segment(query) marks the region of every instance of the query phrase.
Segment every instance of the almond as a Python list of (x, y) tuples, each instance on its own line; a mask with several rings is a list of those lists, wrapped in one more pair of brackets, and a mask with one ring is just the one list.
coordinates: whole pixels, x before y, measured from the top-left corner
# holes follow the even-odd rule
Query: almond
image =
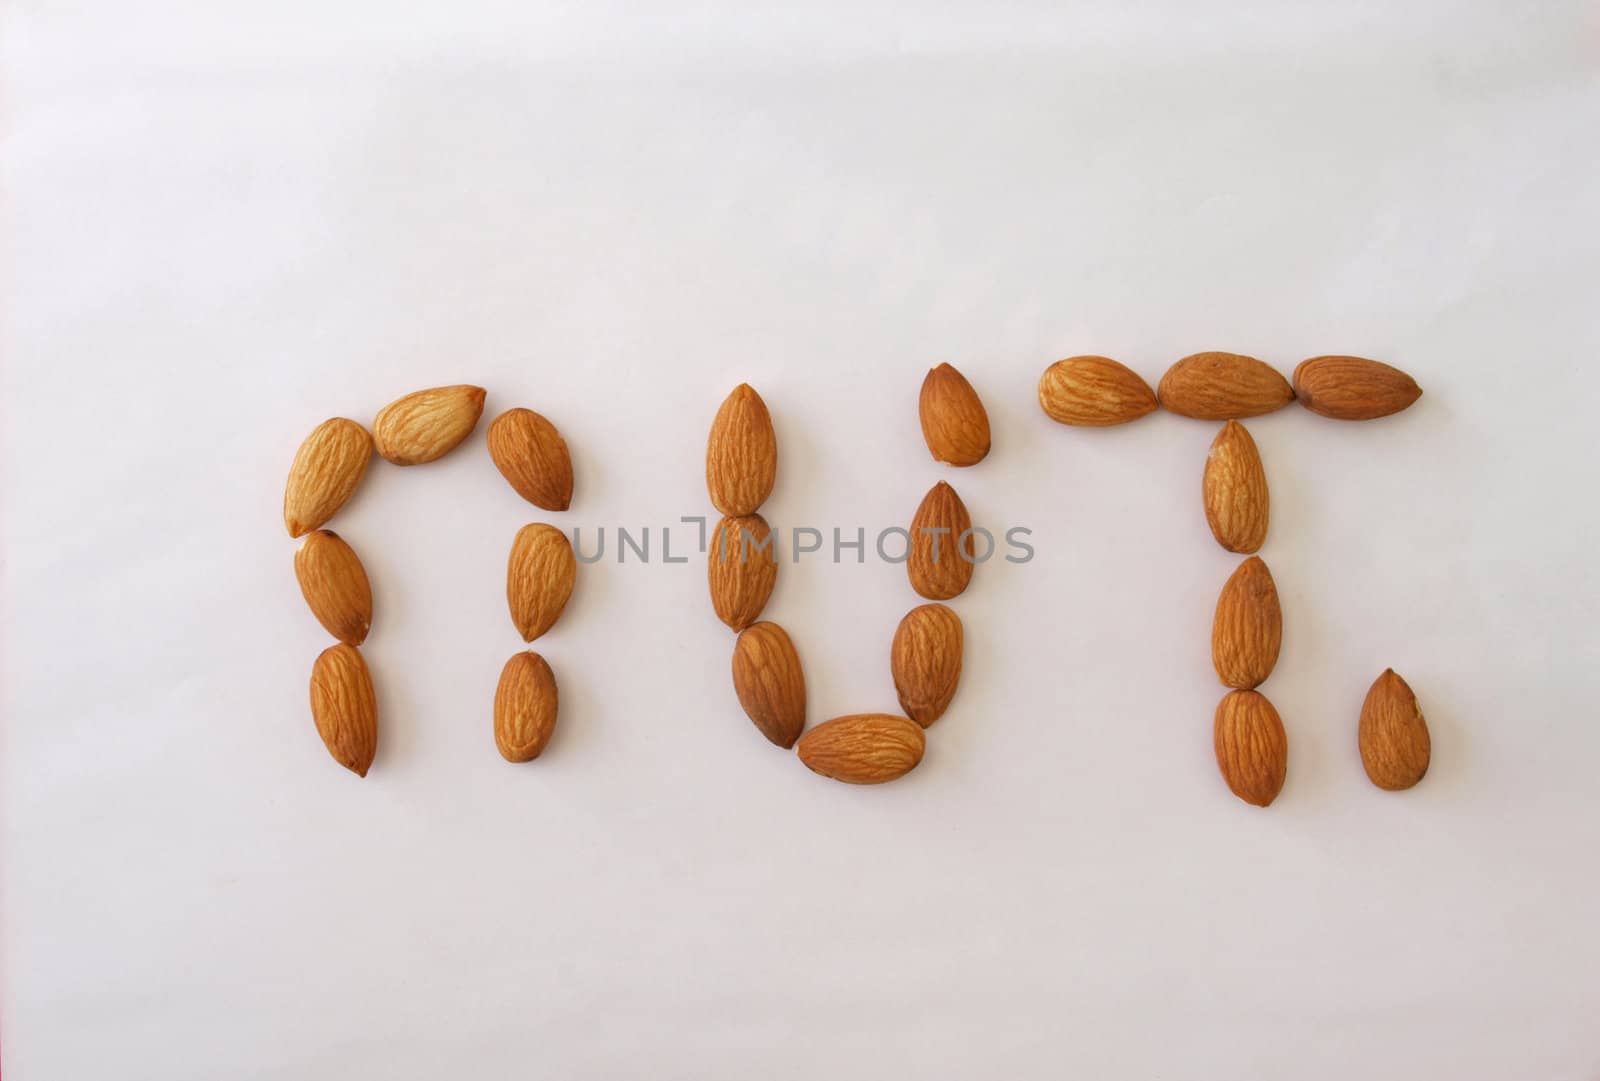
[(1212, 638), (1213, 663), (1220, 680), (1226, 686), (1238, 689), (1252, 689), (1267, 679), (1275, 665), (1281, 647), (1282, 619), (1278, 595), (1270, 572), (1260, 557), (1252, 557), (1240, 564), (1224, 586), (1216, 606)]
[(1359, 748), (1365, 770), (1373, 783), (1385, 790), (1405, 790), (1417, 784), (1427, 772), (1431, 756), (1431, 741), (1428, 727), (1412, 690), (1404, 679), (1391, 668), (1379, 676), (1368, 692), (1361, 712), (1359, 724)]
[(367, 430), (353, 420), (335, 417), (323, 422), (310, 433), (298, 449), (290, 469), (284, 496), (284, 518), (289, 534), (297, 538), (325, 524), (352, 496), (364, 474), (373, 451), (373, 441)]
[(771, 493), (776, 477), (777, 455), (776, 437), (767, 407), (757, 392), (747, 384), (740, 384), (723, 402), (714, 420), (707, 446), (706, 479), (711, 501), (720, 513), (732, 518), (754, 514)]
[(1279, 372), (1256, 358), (1224, 352), (1203, 352), (1186, 357), (1172, 366), (1160, 381), (1157, 394), (1161, 406), (1180, 415), (1199, 419), (1222, 420), (1251, 417), (1276, 411), (1294, 400), (1294, 391)]
[(1140, 418), (1156, 410), (1158, 399), (1145, 380), (1125, 365), (1104, 356), (1084, 355), (1057, 361), (1045, 370), (1038, 385), (1038, 399), (1043, 410), (1055, 421), (1068, 425), (1101, 427), (1123, 424)]
[(719, 619), (735, 631), (742, 631), (758, 620), (774, 588), (777, 574), (776, 548), (768, 524), (759, 514), (720, 519), (713, 533), (708, 560), (708, 585), (714, 609)]
[(1212, 443), (1204, 471), (1202, 489), (1205, 514), (1212, 533), (1222, 547), (1231, 552), (1245, 554), (1257, 552), (1264, 542), (1269, 524), (1269, 494), (1265, 473), (1255, 442), (1243, 425), (1231, 420), (1226, 422)]
[(521, 528), (513, 541), (507, 571), (507, 599), (512, 621), (525, 642), (530, 642), (547, 632), (561, 616), (574, 587), (577, 563), (571, 544), (563, 532), (548, 524), (532, 523)]
[(1295, 393), (1304, 407), (1322, 416), (1344, 420), (1370, 420), (1397, 413), (1411, 406), (1422, 394), (1421, 389), (1407, 373), (1381, 362), (1357, 357), (1331, 355), (1310, 358), (1298, 365), (1293, 375)]
[(394, 401), (378, 413), (373, 426), (373, 436), (379, 455), (396, 465), (407, 466), (431, 462), (447, 454), (470, 435), (481, 416), (486, 392), (483, 388), (469, 385), (455, 385), (418, 391)]
[(574, 482), (572, 465), (567, 445), (555, 426), (540, 414), (526, 408), (514, 408), (503, 413), (489, 425), (487, 440), (491, 457), (498, 469), (519, 495), (535, 505), (550, 511), (564, 511), (570, 507)]
[(958, 615), (946, 605), (934, 603), (913, 608), (901, 621), (892, 640), (891, 669), (900, 705), (908, 716), (926, 729), (944, 713), (955, 693), (961, 676), (963, 657), (963, 625)]
[(1281, 790), (1287, 771), (1287, 738), (1281, 719), (1268, 699), (1255, 690), (1236, 690), (1226, 694), (1217, 707), (1214, 725), (1215, 753), (1219, 769), (1232, 792), (1244, 801), (1260, 807), (1269, 806)]
[(736, 694), (746, 714), (769, 741), (786, 749), (792, 747), (804, 728), (806, 709), (806, 689), (800, 660), (789, 636), (779, 625), (771, 622), (756, 622), (739, 633), (732, 657), (732, 676)]
[(836, 780), (856, 784), (873, 784), (887, 782), (903, 776), (919, 763), (925, 750), (925, 737), (921, 726), (903, 717), (885, 714), (859, 714), (835, 718), (818, 725), (799, 739), (796, 749), (803, 763), (813, 771)]
[(363, 642), (370, 628), (372, 616), (372, 595), (369, 582), (358, 556), (344, 540), (331, 531), (319, 530), (308, 535), (294, 557), (295, 572), (304, 597), (314, 616), (330, 634), (344, 643), (354, 646)]
[(358, 648), (342, 643), (324, 650), (315, 661), (310, 686), (311, 708), (317, 729), (332, 757), (342, 765), (361, 776), (366, 775), (375, 755), (377, 738), (376, 702), (370, 674)]
[(929, 371), (922, 386), (919, 403), (920, 420), (926, 444), (935, 460), (952, 466), (965, 467), (975, 465), (989, 453), (991, 442), (989, 419), (981, 400), (966, 378), (950, 364), (944, 363)]
[(920, 595), (930, 600), (946, 600), (961, 594), (970, 583), (975, 565), (975, 549), (971, 518), (961, 498), (948, 483), (939, 482), (924, 497), (913, 518), (906, 566), (912, 587)]
[(505, 664), (497, 687), (494, 704), (494, 729), (496, 744), (502, 756), (509, 762), (524, 762), (537, 758), (547, 745), (555, 727), (558, 710), (558, 689), (552, 672), (546, 661), (536, 652), (525, 651), (514, 655)]

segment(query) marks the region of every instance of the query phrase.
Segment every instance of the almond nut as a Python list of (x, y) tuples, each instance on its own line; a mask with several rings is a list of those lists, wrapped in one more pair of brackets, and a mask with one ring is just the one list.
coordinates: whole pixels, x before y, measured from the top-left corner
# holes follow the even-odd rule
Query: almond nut
[(799, 739), (796, 749), (802, 762), (816, 773), (851, 784), (876, 784), (898, 779), (921, 762), (925, 748), (925, 737), (922, 727), (907, 718), (886, 714), (859, 714), (835, 718), (816, 726)]
[(314, 663), (310, 686), (311, 709), (317, 729), (332, 757), (346, 768), (364, 778), (375, 756), (377, 737), (376, 701), (370, 674), (358, 648), (342, 643), (323, 650)]
[(1279, 372), (1256, 358), (1224, 352), (1202, 352), (1184, 358), (1172, 366), (1160, 381), (1156, 395), (1161, 406), (1180, 415), (1204, 420), (1224, 420), (1251, 417), (1276, 411), (1294, 400), (1294, 391)]
[(373, 426), (373, 437), (379, 454), (394, 464), (407, 466), (431, 462), (447, 454), (470, 435), (481, 416), (486, 392), (483, 388), (469, 385), (455, 385), (418, 391), (394, 401), (378, 413)]
[(1282, 789), (1287, 769), (1287, 738), (1281, 719), (1269, 700), (1255, 690), (1236, 690), (1226, 694), (1217, 707), (1214, 724), (1214, 744), (1218, 766), (1231, 791), (1243, 801), (1262, 807), (1270, 805)]
[(1374, 784), (1385, 790), (1405, 790), (1417, 784), (1427, 772), (1431, 757), (1431, 741), (1428, 727), (1412, 690), (1404, 679), (1390, 668), (1380, 675), (1369, 690), (1362, 708), (1359, 724), (1359, 748), (1366, 773)]
[(284, 518), (289, 534), (297, 538), (325, 524), (352, 496), (364, 475), (373, 450), (373, 439), (360, 424), (345, 418), (331, 418), (316, 427), (299, 447), (290, 469), (284, 497)]
[(713, 504), (724, 516), (739, 517), (754, 514), (769, 496), (775, 483), (777, 460), (776, 438), (769, 411), (758, 393), (747, 384), (740, 384), (723, 402), (716, 415), (707, 444), (706, 473), (708, 491)]
[(966, 507), (954, 489), (947, 482), (939, 482), (924, 497), (912, 520), (906, 566), (911, 585), (918, 594), (930, 600), (946, 600), (961, 594), (970, 583), (976, 560), (972, 522)]
[(548, 511), (565, 511), (570, 507), (574, 482), (572, 465), (567, 445), (555, 426), (540, 414), (526, 408), (514, 408), (503, 413), (490, 424), (487, 434), (488, 447), (494, 464), (518, 494), (531, 503)]
[(1357, 357), (1332, 355), (1315, 357), (1302, 361), (1293, 374), (1295, 392), (1303, 407), (1322, 416), (1344, 420), (1369, 420), (1391, 415), (1407, 408), (1420, 398), (1422, 390), (1407, 373), (1381, 362)]
[(962, 671), (964, 635), (962, 622), (957, 614), (946, 605), (934, 603), (913, 608), (901, 621), (893, 638), (891, 650), (891, 670), (900, 705), (909, 717), (925, 728), (938, 719), (946, 710), (957, 689)]
[(1243, 425), (1231, 420), (1226, 422), (1212, 443), (1204, 471), (1202, 488), (1205, 514), (1212, 533), (1220, 545), (1231, 553), (1249, 554), (1258, 551), (1266, 538), (1269, 521), (1269, 493), (1265, 473), (1255, 442)]
[(806, 709), (806, 692), (803, 672), (797, 652), (788, 634), (775, 622), (756, 622), (739, 633), (732, 657), (732, 676), (736, 694), (745, 713), (768, 740), (780, 747), (791, 748), (804, 728)]
[(327, 631), (342, 642), (354, 646), (363, 642), (370, 628), (372, 616), (372, 592), (364, 569), (354, 550), (337, 534), (326, 530), (318, 530), (308, 535), (294, 556), (295, 573), (304, 597), (313, 614)]
[(926, 444), (935, 460), (952, 466), (965, 467), (975, 465), (989, 453), (991, 442), (989, 419), (981, 400), (966, 378), (950, 364), (944, 363), (929, 371), (922, 386), (919, 402), (920, 421)]
[(708, 560), (708, 585), (714, 609), (719, 619), (735, 631), (742, 631), (758, 620), (774, 588), (777, 574), (776, 548), (767, 522), (757, 513), (739, 517), (725, 517), (719, 521), (713, 532)]
[(563, 532), (545, 523), (532, 523), (521, 528), (516, 535), (509, 557), (507, 575), (507, 599), (512, 621), (525, 642), (530, 642), (547, 632), (561, 616), (575, 584), (576, 558), (570, 542)]
[(1267, 679), (1275, 665), (1281, 647), (1282, 619), (1279, 598), (1270, 572), (1260, 557), (1251, 557), (1240, 564), (1224, 586), (1216, 605), (1212, 638), (1213, 663), (1220, 680), (1226, 686), (1238, 689), (1252, 689)]
[(1084, 355), (1057, 361), (1045, 370), (1038, 385), (1038, 399), (1045, 413), (1061, 424), (1100, 427), (1118, 425), (1138, 419), (1156, 410), (1158, 399), (1145, 380), (1123, 364), (1104, 356)]
[(502, 756), (509, 762), (524, 762), (537, 758), (547, 745), (555, 727), (558, 710), (558, 692), (553, 673), (545, 660), (537, 653), (526, 651), (513, 655), (503, 668), (494, 699), (494, 733), (497, 746)]

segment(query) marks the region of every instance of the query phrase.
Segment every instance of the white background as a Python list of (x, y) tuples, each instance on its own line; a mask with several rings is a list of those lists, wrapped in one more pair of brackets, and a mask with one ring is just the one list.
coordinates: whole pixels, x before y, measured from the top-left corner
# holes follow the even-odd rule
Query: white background
[[(686, 5), (672, 11), (586, 3), (23, 3), (11, 3), (5, 29), (4, 618), (0, 1051), (6, 1078), (1154, 1078), (1579, 1079), (1600, 1077), (1600, 642), (1594, 562), (1600, 198), (1600, 31), (1585, 3)], [(783, 463), (767, 515), (778, 529), (905, 525), (925, 488), (949, 478), (984, 525), (1031, 527), (1037, 559), (985, 565), (956, 606), (967, 625), (967, 673), (921, 767), (898, 784), (862, 790), (819, 779), (754, 732), (729, 688), (730, 633), (711, 616), (702, 563), (660, 564), (659, 527), (705, 512), (703, 438), (722, 395), (748, 379), (773, 408)], [(1201, 348), (1251, 352), (1282, 367), (1323, 351), (1377, 355), (1411, 370), (1427, 394), (1399, 418), (1351, 426), (1290, 409), (1252, 423), (1273, 487), (1268, 559), (1285, 603), (1285, 651), (1265, 690), (1284, 714), (1292, 750), (1286, 789), (1266, 812), (1231, 797), (1211, 757), (1210, 610), (1235, 561), (1212, 542), (1199, 507), (1199, 474), (1215, 426), (1163, 414), (1108, 432), (1056, 427), (1034, 403), (1041, 369), (1073, 352), (1117, 356), (1154, 382), (1173, 359)], [(336, 526), (375, 580), (380, 753), (365, 782), (333, 765), (311, 727), (305, 683), (325, 636), (300, 601), (280, 514), (283, 477), (300, 438), (330, 414), (363, 420), (404, 391), (463, 380), (549, 415), (575, 451), (577, 501), (561, 516), (522, 504), (489, 464), (481, 431), (442, 463), (402, 471), (379, 461)], [(561, 726), (541, 760), (514, 768), (496, 755), (488, 712), (500, 665), (519, 645), (503, 604), (504, 554), (527, 520), (653, 528), (656, 562), (585, 566), (569, 613), (540, 645), (561, 682)], [(894, 706), (887, 643), (914, 597), (897, 565), (787, 563), (767, 613), (792, 630), (807, 666), (812, 718)], [(1391, 664), (1416, 687), (1435, 738), (1432, 771), (1411, 793), (1370, 786), (1354, 748), (1357, 711), (1370, 680)], [(935, 466), (920, 441), (915, 398), (925, 369), (947, 359), (969, 374), (994, 419), (994, 453), (966, 472)]]

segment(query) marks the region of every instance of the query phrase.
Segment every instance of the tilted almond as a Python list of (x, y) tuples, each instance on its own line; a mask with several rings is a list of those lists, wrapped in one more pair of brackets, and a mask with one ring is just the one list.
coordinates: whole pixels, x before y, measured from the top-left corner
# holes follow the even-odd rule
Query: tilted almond
[(1280, 792), (1286, 776), (1288, 747), (1285, 730), (1277, 711), (1263, 695), (1253, 690), (1235, 690), (1228, 693), (1217, 706), (1214, 724), (1214, 745), (1218, 767), (1232, 792), (1244, 801), (1260, 807), (1268, 806)]
[(1412, 690), (1404, 679), (1391, 668), (1379, 676), (1367, 694), (1359, 720), (1359, 748), (1366, 773), (1374, 784), (1385, 790), (1405, 790), (1417, 784), (1427, 772), (1431, 757), (1431, 740), (1428, 727)]
[(1123, 364), (1104, 356), (1084, 355), (1057, 361), (1045, 370), (1038, 385), (1038, 399), (1045, 413), (1060, 423), (1078, 426), (1113, 426), (1136, 420), (1156, 410), (1158, 399), (1145, 380)]
[(310, 686), (311, 707), (317, 730), (333, 758), (346, 768), (365, 777), (375, 756), (377, 738), (377, 718), (375, 696), (369, 671), (358, 649), (342, 642), (323, 651), (314, 664)]
[(813, 728), (799, 739), (796, 749), (801, 760), (814, 772), (846, 783), (871, 784), (887, 782), (903, 776), (921, 761), (925, 748), (925, 736), (922, 727), (907, 718), (886, 714), (859, 714), (835, 718)]
[(492, 460), (509, 483), (524, 499), (545, 510), (564, 511), (570, 507), (574, 482), (572, 465), (567, 444), (553, 424), (540, 414), (526, 408), (514, 408), (503, 413), (490, 424), (486, 436)]
[(901, 621), (892, 640), (891, 669), (900, 704), (908, 716), (925, 728), (938, 719), (946, 710), (957, 689), (962, 669), (964, 632), (960, 617), (946, 605), (934, 603), (913, 608)]
[(1212, 638), (1213, 663), (1220, 680), (1226, 686), (1238, 689), (1252, 689), (1267, 679), (1275, 665), (1281, 647), (1282, 619), (1279, 598), (1270, 572), (1260, 557), (1251, 557), (1240, 564), (1224, 586), (1216, 605)]
[(1161, 406), (1180, 415), (1199, 419), (1222, 420), (1251, 417), (1276, 411), (1294, 400), (1294, 391), (1281, 374), (1256, 358), (1224, 352), (1202, 352), (1184, 358), (1172, 366), (1160, 381), (1157, 394)]
[(363, 642), (370, 628), (372, 616), (372, 592), (364, 569), (354, 550), (340, 537), (331, 531), (319, 530), (308, 535), (295, 555), (295, 573), (304, 597), (314, 616), (330, 634), (344, 643), (354, 646)]
[(1212, 533), (1222, 547), (1231, 552), (1244, 554), (1255, 553), (1263, 545), (1268, 530), (1270, 503), (1266, 477), (1255, 442), (1243, 425), (1231, 420), (1226, 422), (1211, 445), (1203, 475), (1202, 491), (1205, 514)]
[(575, 583), (577, 563), (570, 541), (563, 532), (545, 523), (532, 523), (521, 528), (514, 539), (508, 563), (507, 578), (507, 599), (512, 621), (525, 642), (530, 642), (547, 632), (560, 617), (569, 599)]
[(760, 395), (747, 384), (740, 384), (723, 402), (715, 417), (708, 440), (706, 462), (707, 487), (712, 503), (724, 516), (737, 517), (754, 514), (770, 494), (775, 483), (777, 460), (777, 442), (770, 415)]
[(943, 363), (928, 372), (921, 389), (919, 404), (920, 421), (926, 444), (936, 461), (959, 467), (975, 465), (989, 453), (991, 442), (989, 418), (981, 400), (966, 378), (950, 364)]
[(1410, 375), (1387, 364), (1359, 357), (1331, 355), (1310, 358), (1298, 365), (1293, 375), (1295, 393), (1304, 407), (1322, 416), (1344, 420), (1369, 420), (1391, 415), (1409, 407), (1420, 398), (1422, 391)]
[(719, 619), (735, 631), (742, 631), (758, 620), (774, 588), (777, 574), (776, 547), (768, 524), (758, 513), (737, 517), (723, 517), (713, 531), (708, 558), (708, 586), (714, 609)]
[(405, 396), (391, 403), (378, 413), (373, 426), (373, 437), (379, 454), (394, 464), (407, 466), (431, 462), (447, 454), (470, 435), (481, 416), (486, 392), (483, 388), (469, 385), (456, 385), (422, 390)]
[(976, 548), (971, 518), (961, 498), (948, 483), (939, 482), (925, 496), (914, 515), (910, 530), (909, 552), (906, 562), (910, 583), (918, 594), (930, 600), (945, 600), (957, 596), (968, 587), (975, 567)]
[(299, 447), (290, 469), (284, 497), (284, 520), (290, 536), (299, 537), (325, 524), (352, 496), (365, 472), (373, 450), (373, 441), (366, 429), (354, 421), (344, 418), (331, 418), (316, 427)]
[(526, 651), (513, 655), (503, 668), (494, 699), (494, 733), (497, 746), (502, 756), (509, 762), (524, 762), (537, 758), (547, 745), (556, 725), (558, 710), (558, 691), (553, 673), (545, 660), (537, 653)]
[(737, 696), (746, 714), (769, 741), (786, 749), (792, 747), (804, 728), (806, 709), (806, 692), (803, 672), (797, 652), (788, 634), (774, 622), (756, 622), (740, 632), (732, 656), (732, 677)]

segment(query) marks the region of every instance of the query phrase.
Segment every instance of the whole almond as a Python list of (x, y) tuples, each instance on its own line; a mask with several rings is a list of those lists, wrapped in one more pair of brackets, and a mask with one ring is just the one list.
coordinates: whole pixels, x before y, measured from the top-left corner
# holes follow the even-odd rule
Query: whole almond
[(977, 558), (971, 517), (959, 496), (948, 483), (939, 482), (925, 496), (914, 515), (906, 564), (910, 583), (918, 594), (930, 600), (946, 600), (961, 594), (970, 583)]
[(1407, 408), (1420, 398), (1422, 391), (1410, 375), (1387, 364), (1359, 357), (1331, 355), (1310, 358), (1298, 365), (1293, 375), (1295, 393), (1304, 407), (1322, 416), (1344, 420), (1369, 420), (1391, 415)]
[(921, 389), (919, 404), (920, 421), (926, 444), (935, 460), (952, 466), (965, 467), (975, 465), (989, 453), (991, 442), (989, 418), (981, 400), (966, 378), (950, 364), (943, 363), (928, 372)]
[(526, 408), (514, 408), (503, 413), (490, 424), (486, 436), (492, 460), (511, 486), (526, 500), (548, 511), (564, 511), (570, 507), (574, 482), (572, 465), (567, 444), (553, 424), (540, 414)]
[(311, 707), (317, 730), (333, 758), (346, 768), (364, 778), (375, 756), (377, 738), (377, 720), (375, 696), (369, 671), (358, 649), (342, 642), (323, 651), (314, 664), (310, 686)]
[(962, 671), (964, 631), (960, 617), (946, 605), (934, 603), (913, 608), (901, 621), (893, 638), (891, 650), (891, 670), (900, 705), (909, 717), (926, 729), (945, 712), (957, 689)]
[(319, 530), (308, 535), (295, 555), (295, 573), (304, 597), (313, 614), (327, 631), (342, 642), (354, 646), (363, 642), (370, 628), (372, 616), (372, 592), (364, 569), (354, 550), (340, 537), (331, 531)]
[(1230, 552), (1247, 554), (1256, 552), (1263, 545), (1268, 529), (1270, 504), (1266, 477), (1255, 442), (1243, 425), (1231, 420), (1226, 422), (1212, 443), (1204, 471), (1202, 487), (1205, 514), (1212, 533), (1220, 545)]
[(530, 642), (547, 632), (560, 617), (569, 599), (575, 583), (577, 563), (571, 544), (564, 532), (544, 523), (532, 523), (521, 528), (514, 539), (508, 563), (507, 578), (507, 599), (512, 621), (525, 642)]
[(804, 728), (806, 709), (806, 692), (803, 672), (798, 654), (788, 634), (774, 622), (756, 622), (740, 632), (732, 656), (732, 676), (736, 694), (746, 714), (769, 741), (786, 749), (792, 747)]
[(373, 435), (378, 454), (394, 464), (407, 466), (432, 462), (452, 450), (470, 435), (481, 416), (486, 392), (483, 388), (469, 385), (455, 385), (418, 391), (394, 401), (378, 413), (373, 426)]
[(373, 450), (373, 441), (367, 430), (353, 420), (335, 417), (318, 425), (302, 443), (293, 460), (286, 485), (284, 501), (285, 524), (291, 537), (299, 537), (325, 524), (352, 496), (365, 472)]
[(512, 655), (503, 668), (494, 699), (494, 733), (497, 746), (502, 756), (509, 762), (524, 762), (537, 758), (547, 745), (556, 724), (558, 709), (558, 691), (553, 673), (545, 660), (537, 653), (526, 651)]
[(1282, 619), (1279, 598), (1270, 572), (1260, 557), (1251, 557), (1240, 564), (1224, 586), (1216, 605), (1212, 638), (1213, 663), (1220, 680), (1226, 686), (1238, 689), (1252, 689), (1267, 679), (1275, 665), (1281, 647)]
[(770, 494), (775, 483), (777, 460), (776, 438), (768, 408), (757, 392), (747, 384), (740, 384), (723, 402), (716, 415), (707, 444), (706, 471), (707, 486), (712, 503), (724, 516), (739, 517), (755, 513)]
[(742, 631), (758, 620), (774, 588), (777, 574), (776, 550), (768, 523), (758, 514), (721, 518), (713, 532), (708, 559), (708, 585), (714, 609), (719, 619), (735, 631)]
[(1199, 419), (1222, 420), (1251, 417), (1276, 411), (1294, 400), (1294, 391), (1279, 372), (1256, 358), (1224, 352), (1203, 352), (1186, 357), (1174, 364), (1161, 379), (1157, 393), (1161, 406), (1180, 415)]
[(1067, 425), (1101, 427), (1123, 424), (1140, 418), (1156, 410), (1158, 399), (1145, 380), (1123, 364), (1104, 356), (1084, 355), (1057, 361), (1045, 370), (1038, 385), (1038, 397), (1041, 407), (1054, 420)]
[(925, 737), (921, 726), (903, 717), (885, 714), (858, 714), (835, 718), (813, 728), (799, 739), (796, 749), (802, 762), (815, 772), (840, 781), (856, 784), (876, 784), (898, 779), (920, 763), (925, 749)]
[(1266, 697), (1253, 690), (1234, 690), (1225, 695), (1217, 707), (1214, 724), (1214, 746), (1218, 766), (1231, 791), (1244, 801), (1260, 807), (1269, 806), (1281, 790), (1287, 771), (1287, 738), (1281, 718)]
[(1368, 692), (1361, 712), (1359, 724), (1359, 747), (1364, 767), (1371, 781), (1378, 787), (1388, 790), (1405, 790), (1417, 784), (1427, 772), (1431, 757), (1430, 733), (1413, 691), (1402, 677), (1391, 668), (1379, 676)]

